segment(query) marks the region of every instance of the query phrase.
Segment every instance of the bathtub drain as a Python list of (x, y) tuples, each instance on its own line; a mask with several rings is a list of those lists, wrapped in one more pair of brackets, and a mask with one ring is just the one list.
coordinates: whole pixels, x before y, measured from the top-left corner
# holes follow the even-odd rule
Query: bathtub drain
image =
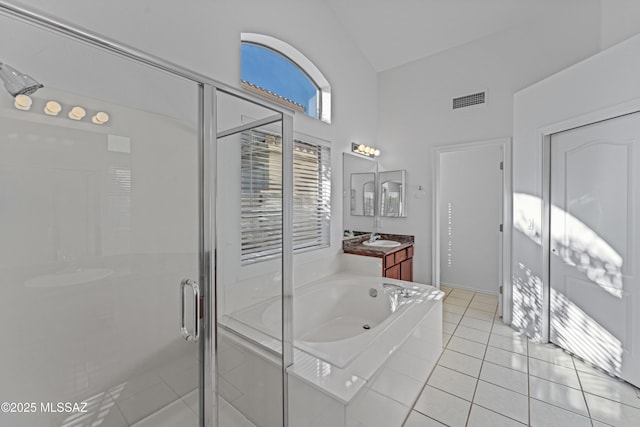
[(368, 330), (370, 329), (370, 325), (366, 324), (364, 326), (363, 324), (363, 329)]

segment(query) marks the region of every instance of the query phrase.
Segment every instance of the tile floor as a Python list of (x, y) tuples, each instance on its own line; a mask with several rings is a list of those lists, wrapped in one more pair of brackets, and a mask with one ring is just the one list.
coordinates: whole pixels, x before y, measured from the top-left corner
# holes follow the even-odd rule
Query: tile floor
[(533, 343), (503, 323), (497, 313), (497, 300), (495, 296), (442, 287), (446, 293), (443, 316), (443, 352), (406, 421), (403, 427), (426, 427), (439, 426), (464, 427), (489, 426), (493, 427), (526, 425), (546, 427), (602, 426), (640, 427), (640, 395), (634, 387), (612, 378), (554, 346)]

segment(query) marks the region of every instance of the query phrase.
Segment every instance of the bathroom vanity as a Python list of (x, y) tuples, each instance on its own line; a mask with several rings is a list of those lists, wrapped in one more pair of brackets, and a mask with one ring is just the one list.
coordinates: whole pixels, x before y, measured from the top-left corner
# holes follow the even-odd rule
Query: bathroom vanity
[[(408, 281), (413, 281), (413, 254), (414, 236), (404, 235), (382, 234), (376, 242), (380, 242), (382, 244), (369, 243), (370, 234), (365, 234), (355, 237), (343, 239), (343, 249), (344, 253), (364, 256), (382, 258), (382, 267), (381, 276)], [(396, 242), (397, 245), (392, 246), (392, 243), (385, 242)]]

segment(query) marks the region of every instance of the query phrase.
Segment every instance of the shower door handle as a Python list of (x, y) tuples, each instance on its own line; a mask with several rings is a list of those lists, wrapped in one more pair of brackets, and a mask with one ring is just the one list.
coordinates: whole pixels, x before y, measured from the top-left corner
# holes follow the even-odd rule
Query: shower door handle
[[(181, 334), (188, 342), (196, 342), (199, 338), (200, 303), (200, 292), (198, 283), (190, 279), (183, 279), (180, 284), (180, 328)], [(189, 331), (186, 325), (185, 290), (187, 287), (191, 288), (193, 297), (192, 305), (194, 314), (193, 321), (193, 331)]]

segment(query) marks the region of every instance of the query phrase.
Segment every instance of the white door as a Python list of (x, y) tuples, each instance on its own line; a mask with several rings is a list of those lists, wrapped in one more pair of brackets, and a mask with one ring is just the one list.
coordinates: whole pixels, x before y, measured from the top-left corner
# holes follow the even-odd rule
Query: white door
[(636, 385), (640, 385), (640, 297), (638, 278), (640, 227), (640, 112), (555, 134), (551, 138), (551, 244), (550, 269), (551, 303), (550, 335), (551, 341), (599, 367)]
[(503, 148), (497, 145), (481, 145), (443, 153), (439, 157), (439, 204), (438, 208), (439, 222), (440, 284), (498, 295), (501, 281), (502, 237), (499, 226), (502, 222), (503, 172), (500, 165), (503, 160)]

